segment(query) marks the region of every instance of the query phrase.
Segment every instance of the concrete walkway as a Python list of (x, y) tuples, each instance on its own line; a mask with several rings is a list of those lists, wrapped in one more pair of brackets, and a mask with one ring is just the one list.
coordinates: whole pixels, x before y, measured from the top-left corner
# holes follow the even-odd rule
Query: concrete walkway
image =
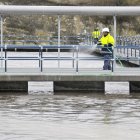
[(73, 69), (67, 68), (69, 69), (62, 68), (44, 69), (43, 72), (40, 72), (39, 69), (31, 69), (27, 68), (25, 69), (8, 69), (8, 72), (4, 73), (3, 73), (1, 69), (0, 76), (0, 81), (140, 81), (140, 69), (138, 68), (119, 68), (115, 70), (115, 72), (108, 71), (104, 71), (101, 69), (79, 69), (79, 72), (76, 72), (75, 69)]

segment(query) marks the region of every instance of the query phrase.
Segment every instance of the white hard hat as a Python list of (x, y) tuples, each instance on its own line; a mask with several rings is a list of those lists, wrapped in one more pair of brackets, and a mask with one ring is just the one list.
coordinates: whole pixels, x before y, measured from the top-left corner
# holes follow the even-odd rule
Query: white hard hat
[(109, 32), (109, 28), (103, 28), (102, 32)]

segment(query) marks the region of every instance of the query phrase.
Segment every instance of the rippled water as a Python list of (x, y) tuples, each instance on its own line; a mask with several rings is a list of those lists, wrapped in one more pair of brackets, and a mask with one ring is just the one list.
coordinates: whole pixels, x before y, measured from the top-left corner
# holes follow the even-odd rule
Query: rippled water
[(138, 140), (140, 136), (139, 129), (140, 131), (140, 114), (139, 110), (140, 106), (140, 97), (135, 98), (127, 95), (103, 95), (97, 96), (91, 94), (85, 95), (70, 95), (54, 95), (47, 93), (39, 93), (41, 94), (17, 95), (10, 95), (0, 96), (0, 139), (5, 140), (20, 140), (18, 139), (27, 140), (94, 140), (92, 139), (101, 140), (118, 140), (123, 139), (134, 140)]
[(63, 93), (59, 95), (53, 95), (52, 83), (40, 82), (30, 82), (29, 85), (29, 95), (18, 95), (18, 93), (14, 95), (0, 95), (0, 140), (140, 140), (140, 134), (140, 96), (133, 96), (128, 94), (128, 83), (106, 83), (106, 95), (101, 95), (89, 93), (88, 94), (70, 93), (69, 94)]

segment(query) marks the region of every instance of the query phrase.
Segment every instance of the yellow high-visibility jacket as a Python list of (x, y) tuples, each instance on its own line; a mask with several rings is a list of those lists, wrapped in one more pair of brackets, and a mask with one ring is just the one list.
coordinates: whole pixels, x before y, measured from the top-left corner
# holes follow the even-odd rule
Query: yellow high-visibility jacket
[(102, 46), (110, 44), (112, 44), (113, 47), (114, 45), (114, 40), (113, 35), (112, 37), (109, 33), (105, 38), (103, 35), (99, 41), (100, 42)]
[(92, 33), (92, 37), (95, 38), (99, 38), (100, 35), (100, 31), (93, 31)]

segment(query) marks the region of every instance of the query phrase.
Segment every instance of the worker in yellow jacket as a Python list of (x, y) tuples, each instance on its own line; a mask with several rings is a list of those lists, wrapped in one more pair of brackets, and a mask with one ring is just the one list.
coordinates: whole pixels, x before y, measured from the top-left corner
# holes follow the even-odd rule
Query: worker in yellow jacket
[(113, 36), (110, 35), (110, 33), (109, 28), (104, 28), (102, 31), (103, 34), (99, 41), (98, 45), (101, 45), (102, 46), (102, 50), (104, 57), (104, 63), (103, 70), (111, 70), (111, 67), (110, 60), (112, 56), (114, 43), (114, 39)]
[(100, 32), (98, 28), (96, 28), (92, 33), (92, 37), (94, 41), (95, 44), (97, 44), (100, 34)]

